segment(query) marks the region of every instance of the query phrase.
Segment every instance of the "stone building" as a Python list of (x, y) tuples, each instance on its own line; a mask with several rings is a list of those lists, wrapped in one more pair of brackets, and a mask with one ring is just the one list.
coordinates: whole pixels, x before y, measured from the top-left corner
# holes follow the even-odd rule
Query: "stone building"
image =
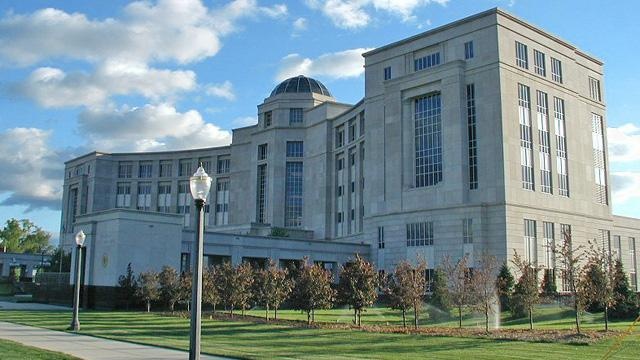
[(66, 162), (61, 235), (62, 246), (70, 247), (75, 233), (82, 228), (88, 235), (86, 286), (111, 287), (130, 261), (137, 272), (166, 265), (184, 269), (189, 267), (195, 215), (187, 180), (201, 162), (214, 181), (206, 210), (205, 255), (209, 265), (226, 260), (263, 263), (268, 257), (283, 264), (307, 256), (333, 270), (356, 252), (371, 258), (380, 270), (389, 271), (401, 260), (423, 257), (433, 269), (446, 254), (454, 258), (486, 252), (505, 260), (516, 251), (532, 262), (553, 270), (556, 266), (551, 250), (568, 231), (579, 244), (595, 239), (617, 253), (637, 288), (636, 238), (640, 238), (640, 220), (612, 215), (610, 180), (607, 151), (603, 62), (561, 39), (499, 9), (492, 9), (365, 53), (365, 97), (355, 105), (339, 103), (321, 82), (301, 75), (281, 82), (258, 107), (258, 125), (235, 129), (230, 146), (181, 151), (134, 153), (92, 153)]

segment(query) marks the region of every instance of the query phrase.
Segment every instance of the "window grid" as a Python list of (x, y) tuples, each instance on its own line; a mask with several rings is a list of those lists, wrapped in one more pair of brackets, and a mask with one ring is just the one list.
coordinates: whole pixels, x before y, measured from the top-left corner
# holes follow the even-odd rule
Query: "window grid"
[(629, 253), (631, 262), (630, 267), (630, 284), (633, 291), (638, 291), (637, 282), (637, 261), (636, 246), (636, 242), (634, 237), (629, 237)]
[(217, 173), (220, 174), (224, 174), (229, 173), (230, 169), (230, 159), (226, 158), (224, 159), (218, 159), (217, 164)]
[(211, 167), (212, 163), (211, 158), (200, 158), (198, 161), (198, 166), (202, 166), (206, 173), (208, 174), (212, 174)]
[(524, 219), (524, 257), (526, 261), (535, 266), (537, 265), (537, 260), (536, 249), (537, 245), (536, 230), (536, 220)]
[(272, 123), (272, 112), (270, 111), (265, 111), (263, 117), (264, 115), (264, 127), (270, 127)]
[(406, 225), (406, 242), (408, 247), (430, 246), (433, 245), (433, 222), (422, 222), (418, 223), (411, 223)]
[(285, 194), (285, 227), (298, 227), (302, 226), (303, 194), (303, 162), (286, 162)]
[(178, 202), (176, 212), (179, 214), (184, 214), (184, 221), (183, 226), (190, 226), (190, 202), (191, 204), (190, 186), (189, 181), (180, 181), (178, 184)]
[(303, 123), (303, 109), (301, 108), (291, 108), (290, 110), (289, 119), (289, 123), (292, 124), (298, 124)]
[(139, 168), (138, 177), (141, 178), (151, 178), (152, 176), (152, 162), (140, 162), (139, 164)]
[(544, 260), (544, 266), (548, 269), (553, 269), (555, 266), (554, 256), (555, 240), (554, 227), (554, 223), (550, 222), (543, 222), (543, 244), (545, 257)]
[(172, 162), (170, 161), (161, 161), (160, 163), (160, 167), (159, 176), (162, 177), (172, 177)]
[(475, 92), (475, 88), (474, 84), (468, 84), (466, 88), (467, 102), (468, 148), (469, 176), (469, 189), (478, 189), (478, 167), (477, 144), (476, 121)]
[(303, 141), (287, 141), (286, 146), (286, 157), (290, 157), (299, 158), (303, 157), (304, 154)]
[(392, 75), (391, 74), (391, 67), (385, 67), (384, 70), (384, 80), (388, 80), (391, 79)]
[(430, 54), (420, 58), (414, 60), (414, 71), (418, 71), (430, 68), (436, 66), (440, 64), (440, 55), (439, 51), (434, 53)]
[(534, 69), (536, 73), (537, 74), (546, 77), (546, 71), (545, 54), (539, 51), (534, 49)]
[(359, 115), (359, 136), (364, 136), (365, 132), (365, 113), (363, 110)]
[(126, 208), (130, 207), (131, 203), (131, 183), (117, 183), (116, 206), (118, 208)]
[(266, 174), (267, 167), (266, 163), (258, 166), (257, 171), (257, 210), (256, 223), (266, 223), (266, 201), (267, 179), (267, 172)]
[(622, 252), (621, 243), (621, 236), (619, 235), (614, 235), (613, 237), (614, 249), (615, 253), (614, 255), (617, 260), (622, 261), (622, 255), (621, 257)]
[(187, 159), (183, 160), (179, 160), (179, 172), (178, 176), (192, 176), (192, 166), (191, 159)]
[(465, 244), (472, 244), (473, 242), (473, 219), (469, 218), (466, 218), (462, 220), (463, 240), (464, 245)]
[(537, 91), (537, 117), (539, 141), (539, 153), (541, 189), (542, 192), (551, 194), (553, 189), (552, 182), (551, 160), (550, 149), (550, 139), (548, 115), (548, 99), (547, 94), (541, 91)]
[(258, 147), (258, 160), (265, 160), (267, 159), (268, 151), (268, 144), (260, 144)]
[(384, 227), (379, 227), (377, 228), (378, 240), (378, 249), (384, 249), (385, 247), (384, 231)]
[(171, 183), (158, 183), (158, 211), (166, 213), (170, 212), (171, 200)]
[(516, 65), (522, 68), (527, 69), (528, 69), (528, 61), (527, 46), (517, 41), (515, 42), (516, 48)]
[(216, 209), (215, 207), (216, 215), (216, 225), (224, 225), (228, 224), (229, 204), (229, 179), (227, 178), (217, 179), (216, 190)]
[(518, 83), (519, 112), (521, 155), (521, 163), (522, 183), (523, 189), (534, 190), (533, 154), (532, 143), (532, 131), (530, 117), (530, 96), (529, 87)]
[(351, 142), (355, 141), (356, 135), (356, 129), (355, 116), (354, 118), (349, 120), (348, 127), (348, 134), (349, 142)]
[(344, 126), (339, 126), (341, 127), (336, 128), (336, 148), (342, 147), (344, 144)]
[(415, 100), (415, 169), (416, 187), (422, 187), (435, 185), (442, 181), (442, 156), (441, 111), (441, 95), (438, 93), (432, 95), (421, 97)]
[(561, 61), (555, 58), (551, 57), (551, 70), (552, 80), (557, 82), (561, 84), (563, 83), (562, 66)]
[(556, 166), (558, 177), (558, 189), (559, 195), (569, 197), (569, 182), (567, 160), (567, 145), (566, 136), (565, 117), (564, 100), (556, 97), (554, 97), (554, 113), (555, 123), (556, 145)]
[(131, 162), (121, 162), (119, 163), (118, 172), (118, 178), (130, 178), (132, 177), (132, 173), (133, 165)]
[(151, 206), (151, 183), (144, 182), (146, 183), (138, 183), (137, 202), (137, 210), (146, 211), (150, 211)]
[(601, 102), (601, 98), (600, 81), (594, 78), (590, 77), (589, 78), (589, 94), (591, 99)]
[(607, 194), (606, 169), (605, 162), (603, 127), (602, 116), (592, 113), (592, 130), (593, 152), (595, 187), (595, 200), (597, 203), (606, 205), (608, 203)]
[(469, 41), (464, 43), (465, 51), (465, 59), (470, 59), (474, 57), (474, 52), (473, 41)]

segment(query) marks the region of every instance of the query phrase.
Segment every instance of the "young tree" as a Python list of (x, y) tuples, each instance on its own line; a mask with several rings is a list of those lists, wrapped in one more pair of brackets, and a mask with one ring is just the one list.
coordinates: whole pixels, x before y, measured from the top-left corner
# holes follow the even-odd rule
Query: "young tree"
[(354, 260), (341, 267), (341, 272), (338, 285), (338, 298), (341, 303), (349, 305), (354, 311), (354, 321), (357, 326), (361, 326), (361, 315), (364, 308), (373, 305), (377, 298), (378, 276), (376, 271), (373, 265), (356, 254)]
[(234, 268), (228, 261), (218, 267), (219, 277), (217, 284), (221, 299), (224, 304), (226, 309), (230, 311), (231, 318), (233, 317), (235, 308), (240, 307), (243, 312), (248, 304), (251, 297), (251, 289), (253, 282), (253, 272), (250, 263), (243, 263)]
[(514, 278), (506, 262), (505, 262), (500, 269), (496, 282), (499, 298), (501, 311), (506, 311), (504, 310), (510, 309), (510, 300), (512, 296), (515, 283)]
[(442, 267), (443, 271), (446, 273), (448, 281), (448, 291), (453, 305), (458, 311), (459, 328), (462, 328), (462, 310), (473, 302), (473, 287), (471, 281), (471, 275), (469, 269), (469, 259), (467, 255), (465, 255), (454, 264), (450, 257), (445, 256), (443, 260)]
[[(430, 298), (429, 303), (439, 311), (446, 313), (447, 317), (450, 315), (451, 302), (451, 298), (448, 289), (448, 281), (446, 273), (440, 268), (436, 268), (434, 272), (434, 277), (432, 287), (432, 293)], [(437, 316), (438, 313), (435, 310), (431, 316), (433, 317)]]
[(178, 301), (185, 303), (187, 307), (187, 311), (190, 311), (191, 300), (192, 290), (192, 272), (184, 272), (180, 274), (178, 291)]
[(159, 274), (160, 297), (161, 301), (168, 305), (169, 309), (173, 314), (175, 307), (175, 303), (180, 300), (180, 278), (177, 271), (172, 267), (168, 266), (164, 266)]
[(555, 281), (555, 277), (553, 269), (544, 269), (544, 273), (543, 278), (541, 285), (541, 295), (548, 298), (555, 298), (557, 295), (557, 289)]
[(539, 301), (538, 278), (538, 268), (523, 258), (515, 250), (512, 262), (520, 273), (520, 277), (515, 286), (512, 300), (514, 305), (512, 307), (515, 314), (520, 314), (524, 312), (528, 313), (530, 329), (533, 329), (533, 310), (535, 306)]
[(275, 262), (270, 259), (268, 267), (257, 271), (254, 285), (254, 295), (258, 303), (265, 307), (265, 319), (269, 321), (269, 310), (271, 307), (274, 311), (274, 318), (277, 318), (277, 310), (283, 302), (287, 299), (293, 288), (293, 281), (289, 278), (287, 270), (278, 268)]
[(608, 331), (609, 309), (615, 305), (619, 300), (615, 292), (615, 271), (613, 262), (611, 258), (611, 254), (604, 248), (594, 242), (589, 242), (589, 248), (587, 256), (587, 262), (583, 273), (585, 289), (588, 301), (604, 308), (605, 331)]
[(485, 331), (489, 333), (489, 315), (494, 312), (495, 304), (497, 303), (496, 294), (497, 290), (495, 281), (497, 268), (497, 261), (495, 257), (484, 253), (478, 260), (477, 265), (471, 276), (471, 281), (473, 285), (474, 299), (474, 307), (485, 314)]
[(563, 240), (560, 245), (555, 247), (554, 252), (556, 256), (556, 263), (559, 264), (562, 271), (563, 282), (565, 283), (565, 289), (573, 298), (573, 305), (575, 316), (576, 331), (580, 334), (580, 314), (584, 306), (584, 294), (578, 286), (578, 282), (580, 278), (581, 265), (584, 255), (582, 246), (573, 246), (572, 237), (570, 228), (565, 228), (562, 232)]
[(244, 316), (245, 309), (249, 307), (249, 303), (252, 296), (252, 287), (254, 280), (254, 272), (250, 263), (246, 262), (237, 266), (235, 270), (236, 271), (234, 285), (234, 303), (241, 307), (242, 315)]
[(121, 302), (125, 304), (126, 310), (129, 310), (130, 305), (135, 297), (137, 287), (137, 283), (136, 278), (132, 270), (131, 263), (128, 263), (127, 268), (125, 275), (121, 275), (118, 280), (118, 292)]
[(410, 309), (414, 309), (414, 328), (418, 328), (418, 323), (419, 315), (426, 289), (426, 277), (425, 279), (426, 263), (424, 260), (419, 260), (415, 267), (406, 261), (399, 262), (395, 269), (393, 276), (390, 277), (388, 287), (386, 292), (389, 295), (391, 308), (402, 310), (403, 325), (406, 329), (406, 311)]
[(150, 312), (151, 302), (158, 300), (160, 292), (159, 289), (159, 274), (154, 271), (147, 271), (139, 274), (137, 281), (138, 285), (136, 289), (136, 296), (140, 299), (144, 301), (146, 305), (147, 312)]
[(292, 302), (295, 309), (306, 311), (308, 324), (311, 324), (315, 319), (315, 309), (330, 308), (335, 297), (335, 291), (331, 286), (332, 275), (319, 264), (310, 265), (306, 257), (302, 266), (298, 272), (293, 291)]
[(49, 241), (51, 237), (51, 234), (43, 230), (27, 219), (19, 220), (13, 218), (6, 221), (6, 225), (0, 231), (0, 249), (4, 252), (27, 253), (33, 253), (40, 254), (44, 252), (48, 253), (52, 251)]
[(217, 284), (219, 276), (218, 272), (216, 267), (211, 266), (204, 269), (203, 274), (203, 297), (202, 299), (205, 304), (211, 305), (213, 309), (214, 314), (216, 310), (216, 306), (221, 300), (220, 292)]
[(637, 295), (629, 288), (629, 282), (621, 261), (617, 259), (614, 264), (614, 274), (613, 287), (615, 296), (617, 301), (611, 310), (611, 317), (619, 319), (635, 319), (638, 315), (640, 311)]

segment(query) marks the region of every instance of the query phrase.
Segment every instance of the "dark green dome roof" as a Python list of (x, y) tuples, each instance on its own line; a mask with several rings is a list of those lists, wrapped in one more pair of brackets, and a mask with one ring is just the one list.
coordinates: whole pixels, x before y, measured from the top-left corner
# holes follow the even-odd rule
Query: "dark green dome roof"
[(283, 93), (315, 93), (327, 96), (332, 97), (331, 93), (329, 91), (320, 81), (302, 75), (298, 75), (300, 76), (290, 78), (283, 81), (278, 85), (274, 89), (269, 96), (272, 96)]

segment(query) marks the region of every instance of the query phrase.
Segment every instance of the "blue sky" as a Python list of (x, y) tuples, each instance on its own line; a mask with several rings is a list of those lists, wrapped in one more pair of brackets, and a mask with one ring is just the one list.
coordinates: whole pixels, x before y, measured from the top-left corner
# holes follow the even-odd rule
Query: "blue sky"
[(611, 166), (614, 192), (613, 212), (640, 218), (640, 126), (637, 84), (640, 80), (637, 62), (640, 52), (635, 44), (640, 35), (636, 14), (640, 13), (640, 1), (617, 1), (615, 6), (604, 6), (602, 1), (442, 0), (313, 0), (290, 2), (245, 0), (227, 1), (67, 1), (24, 0), (0, 2), (0, 171), (0, 222), (10, 218), (29, 218), (58, 237), (63, 161), (93, 150), (112, 151), (154, 150), (221, 145), (230, 142), (229, 129), (256, 122), (256, 107), (281, 79), (301, 73), (322, 80), (340, 102), (355, 103), (363, 97), (362, 52), (497, 6), (502, 8), (562, 38), (605, 62), (605, 89)]

